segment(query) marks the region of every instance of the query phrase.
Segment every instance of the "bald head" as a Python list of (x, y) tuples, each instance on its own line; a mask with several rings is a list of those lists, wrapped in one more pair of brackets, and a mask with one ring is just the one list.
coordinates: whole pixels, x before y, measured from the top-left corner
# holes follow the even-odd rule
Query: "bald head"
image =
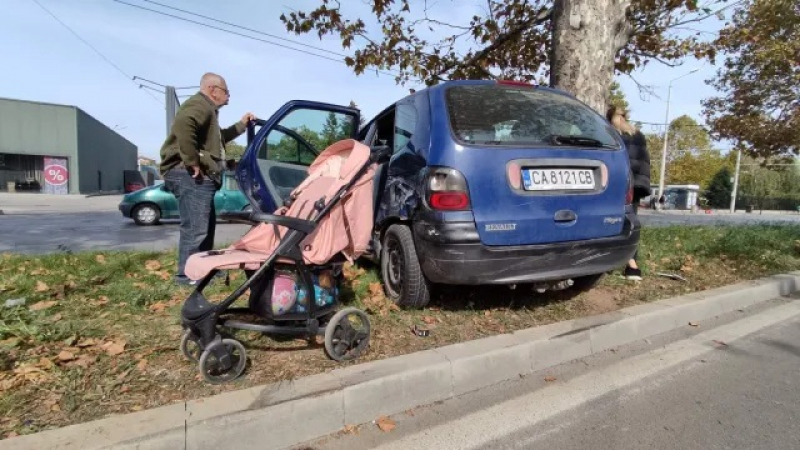
[(201, 77), (200, 86), (200, 91), (211, 99), (220, 107), (227, 104), (230, 96), (226, 81), (222, 76), (211, 72), (207, 72)]

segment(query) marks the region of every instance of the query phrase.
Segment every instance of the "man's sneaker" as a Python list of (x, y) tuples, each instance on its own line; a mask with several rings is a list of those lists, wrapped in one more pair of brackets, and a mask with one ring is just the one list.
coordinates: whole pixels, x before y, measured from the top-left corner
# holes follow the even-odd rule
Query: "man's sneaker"
[(197, 284), (197, 281), (189, 279), (188, 277), (184, 276), (175, 276), (174, 280), (177, 285), (193, 286)]
[(624, 273), (624, 278), (631, 281), (642, 281), (641, 270), (638, 268), (635, 269), (630, 267), (626, 267)]

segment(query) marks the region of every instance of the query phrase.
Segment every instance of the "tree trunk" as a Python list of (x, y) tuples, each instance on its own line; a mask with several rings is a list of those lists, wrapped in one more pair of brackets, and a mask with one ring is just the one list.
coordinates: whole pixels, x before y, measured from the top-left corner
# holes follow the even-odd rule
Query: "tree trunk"
[(616, 53), (629, 41), (631, 28), (626, 19), (626, 12), (632, 0), (555, 0), (552, 20), (553, 30), (550, 76), (552, 86), (570, 93), (600, 113), (604, 115), (609, 99), (609, 88), (613, 79)]

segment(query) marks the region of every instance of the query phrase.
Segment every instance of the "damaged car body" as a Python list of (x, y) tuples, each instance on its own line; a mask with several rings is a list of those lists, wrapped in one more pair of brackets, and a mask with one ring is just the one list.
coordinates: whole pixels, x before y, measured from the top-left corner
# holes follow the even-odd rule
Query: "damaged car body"
[[(262, 128), (257, 133), (251, 128), (248, 148), (237, 169), (243, 191), (263, 212), (270, 212), (283, 202), (286, 193), (303, 180), (305, 167), (333, 139), (352, 137), (372, 147), (388, 146), (394, 151), (390, 160), (376, 169), (374, 188), (374, 236), (367, 257), (379, 263), (385, 294), (400, 306), (421, 307), (429, 303), (431, 288), (437, 284), (466, 285), (530, 285), (536, 289), (590, 289), (605, 273), (623, 267), (637, 249), (640, 225), (632, 209), (632, 186), (627, 152), (621, 139), (605, 118), (569, 94), (550, 88), (516, 82), (465, 80), (447, 82), (414, 92), (386, 108), (358, 130), (359, 110), (314, 102), (290, 102), (268, 120), (257, 122)], [(248, 171), (255, 171), (254, 184), (245, 182)]]

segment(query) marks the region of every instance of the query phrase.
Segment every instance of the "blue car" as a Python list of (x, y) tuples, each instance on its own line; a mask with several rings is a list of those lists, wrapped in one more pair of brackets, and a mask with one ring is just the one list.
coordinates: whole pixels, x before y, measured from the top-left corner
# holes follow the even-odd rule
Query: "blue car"
[(631, 208), (633, 193), (627, 152), (619, 135), (602, 116), (567, 93), (546, 87), (507, 81), (450, 81), (415, 92), (391, 105), (361, 127), (358, 109), (309, 101), (290, 101), (270, 118), (249, 129), (249, 146), (237, 168), (237, 178), (245, 195), (264, 212), (272, 212), (305, 177), (307, 166), (323, 148), (339, 139), (353, 137), (373, 147), (386, 144), (393, 149), (393, 157), (376, 172), (374, 236), (368, 258), (379, 262), (385, 293), (399, 305), (418, 308), (428, 304), (433, 285), (533, 285), (539, 288), (585, 290), (594, 286), (604, 273), (623, 267), (633, 255), (639, 240), (640, 225)]

